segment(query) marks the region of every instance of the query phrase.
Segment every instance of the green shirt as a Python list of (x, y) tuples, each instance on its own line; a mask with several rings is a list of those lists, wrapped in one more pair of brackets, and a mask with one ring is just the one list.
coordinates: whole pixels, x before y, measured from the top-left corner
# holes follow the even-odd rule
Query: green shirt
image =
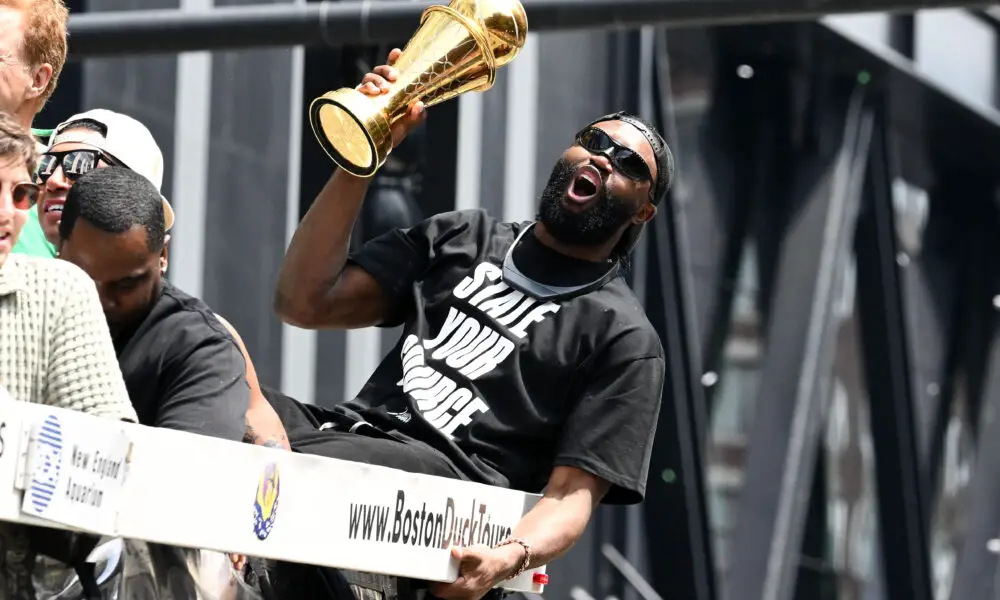
[[(17, 253), (40, 257), (53, 258), (57, 255), (55, 246), (48, 242), (41, 227), (38, 214), (38, 205), (30, 209), (28, 219), (19, 235), (18, 240), (12, 250), (13, 253)], [(40, 151), (45, 151), (41, 139), (47, 138), (51, 131), (45, 130), (32, 129), (32, 133), (39, 141)]]
[(57, 255), (55, 246), (48, 242), (40, 225), (38, 214), (38, 209), (37, 205), (31, 208), (29, 212), (29, 217), (22, 230), (15, 245), (12, 250), (13, 253), (19, 253), (38, 257), (53, 258)]

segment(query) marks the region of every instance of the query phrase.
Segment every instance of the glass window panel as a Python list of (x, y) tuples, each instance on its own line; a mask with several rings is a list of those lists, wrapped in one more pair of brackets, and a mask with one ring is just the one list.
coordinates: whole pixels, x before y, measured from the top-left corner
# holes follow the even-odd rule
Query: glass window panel
[(938, 83), (956, 94), (985, 106), (993, 106), (995, 85), (996, 35), (992, 27), (961, 9), (920, 10), (915, 16), (915, 59), (919, 70)]

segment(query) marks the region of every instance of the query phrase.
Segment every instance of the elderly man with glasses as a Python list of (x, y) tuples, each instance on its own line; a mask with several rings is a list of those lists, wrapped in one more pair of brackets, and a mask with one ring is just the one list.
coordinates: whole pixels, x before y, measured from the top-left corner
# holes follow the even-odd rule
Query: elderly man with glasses
[[(95, 285), (82, 270), (66, 262), (11, 253), (40, 195), (40, 186), (29, 179), (37, 160), (35, 141), (10, 114), (0, 112), (0, 396), (18, 401), (40, 403), (111, 418), (135, 422), (137, 417), (128, 396)], [(25, 528), (4, 524), (0, 529), (0, 598), (34, 598), (31, 576), (40, 545), (30, 539)]]

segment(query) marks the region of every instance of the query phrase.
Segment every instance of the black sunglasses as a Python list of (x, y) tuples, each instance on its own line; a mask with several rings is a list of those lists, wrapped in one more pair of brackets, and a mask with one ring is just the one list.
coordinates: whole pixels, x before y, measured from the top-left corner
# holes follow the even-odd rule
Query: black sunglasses
[(37, 183), (24, 181), (13, 184), (11, 192), (14, 208), (20, 210), (28, 210), (36, 203), (41, 193), (41, 187)]
[(53, 175), (57, 168), (61, 166), (66, 178), (73, 181), (97, 167), (99, 161), (103, 160), (109, 165), (124, 166), (114, 158), (98, 149), (75, 149), (66, 151), (52, 152), (45, 152), (41, 156), (36, 174), (36, 179), (43, 184)]
[(576, 142), (583, 148), (593, 153), (606, 155), (617, 170), (626, 177), (638, 182), (647, 181), (652, 184), (651, 172), (646, 162), (638, 153), (614, 140), (608, 133), (596, 127), (588, 127), (576, 135)]

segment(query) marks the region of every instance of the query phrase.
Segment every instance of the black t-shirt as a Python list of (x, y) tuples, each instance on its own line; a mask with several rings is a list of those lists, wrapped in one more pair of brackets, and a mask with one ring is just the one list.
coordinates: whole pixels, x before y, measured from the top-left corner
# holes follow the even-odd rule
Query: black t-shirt
[[(664, 375), (663, 348), (640, 303), (620, 276), (596, 291), (559, 302), (537, 301), (509, 287), (501, 279), (500, 264), (519, 231), (530, 223), (502, 223), (477, 210), (439, 214), (407, 230), (395, 230), (372, 240), (349, 258), (377, 280), (393, 302), (393, 318), (384, 326), (405, 325), (400, 341), (383, 361), (356, 398), (342, 405), (383, 430), (397, 431), (439, 449), (471, 480), (538, 493), (542, 491), (554, 466), (574, 466), (612, 483), (605, 503), (630, 504), (643, 500)], [(592, 281), (607, 271), (608, 265), (577, 260), (550, 250), (529, 231), (513, 254), (519, 270), (548, 285), (573, 285)]]
[(117, 337), (115, 344), (120, 366), (128, 392), (142, 425), (170, 428), (241, 442), (245, 429), (245, 415), (249, 405), (250, 393), (246, 378), (246, 363), (236, 342), (205, 303), (164, 281), (162, 292), (147, 317), (132, 330)]

